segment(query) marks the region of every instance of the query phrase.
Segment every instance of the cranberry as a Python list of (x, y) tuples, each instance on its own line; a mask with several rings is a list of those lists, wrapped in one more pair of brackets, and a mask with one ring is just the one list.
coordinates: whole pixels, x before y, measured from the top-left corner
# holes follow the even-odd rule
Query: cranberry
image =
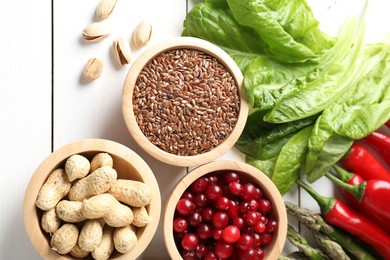
[(257, 255), (257, 253), (255, 249), (253, 248), (248, 248), (250, 249), (243, 251), (245, 250), (240, 250), (238, 255), (240, 260), (258, 260)]
[(230, 204), (228, 210), (227, 208), (227, 213), (231, 220), (232, 219), (236, 219), (234, 218), (238, 217), (239, 213), (239, 207), (236, 202), (235, 202), (231, 200), (230, 199)]
[(241, 231), (241, 233), (246, 234), (250, 234), (251, 236), (254, 232), (254, 228), (251, 226), (245, 226)]
[(260, 222), (260, 218), (261, 216), (259, 212), (255, 211), (250, 211), (245, 215), (244, 219), (247, 225), (252, 226), (253, 226), (257, 223)]
[(196, 249), (195, 252), (196, 257), (201, 259), (206, 254), (207, 250), (206, 246), (203, 244), (199, 244)]
[(222, 196), (222, 189), (219, 185), (215, 184), (211, 184), (213, 185), (210, 185), (206, 188), (205, 193), (206, 197), (211, 200), (215, 200)]
[(253, 199), (249, 201), (248, 205), (248, 209), (252, 211), (256, 211), (258, 208), (259, 204), (257, 200), (255, 199)]
[(189, 191), (186, 191), (182, 194), (181, 199), (187, 199), (191, 201), (192, 201), (192, 200), (194, 196), (194, 194)]
[(264, 199), (259, 200), (259, 204), (258, 211), (262, 213), (262, 214), (266, 214), (267, 213), (271, 210), (271, 206), (270, 202), (266, 199), (262, 198)]
[(222, 174), (222, 180), (223, 184), (228, 185), (233, 182), (239, 182), (239, 176), (236, 172), (228, 171)]
[(259, 233), (263, 233), (266, 229), (266, 225), (262, 222), (261, 221), (257, 223), (254, 225), (255, 232)]
[(217, 211), (212, 217), (212, 222), (214, 227), (217, 228), (222, 228), (226, 227), (229, 221), (229, 218), (226, 212), (221, 211)]
[(228, 243), (223, 240), (219, 240), (215, 246), (214, 250), (217, 257), (218, 257), (221, 259), (228, 259), (232, 254), (234, 249), (232, 244)]
[(272, 234), (270, 233), (262, 233), (261, 236), (261, 241), (262, 245), (266, 245), (270, 243), (272, 240)]
[(223, 238), (225, 242), (230, 243), (235, 243), (240, 237), (240, 231), (238, 227), (233, 225), (230, 225), (226, 227), (225, 228), (222, 232), (222, 238)]
[(239, 196), (242, 194), (242, 185), (238, 182), (231, 182), (228, 187), (229, 187), (229, 191), (232, 195)]
[(255, 233), (251, 236), (253, 236), (253, 247), (259, 247), (262, 243), (262, 239), (260, 234), (259, 233)]
[(222, 235), (222, 231), (224, 231), (220, 228), (214, 228), (212, 231), (212, 235), (213, 239), (217, 241), (221, 239)]
[(253, 197), (257, 200), (261, 199), (263, 195), (263, 191), (259, 188), (257, 187), (255, 191), (255, 197)]
[(207, 199), (205, 195), (201, 193), (199, 193), (195, 195), (192, 201), (193, 201), (193, 202), (197, 207), (201, 207), (201, 208), (207, 205), (208, 200)]
[(256, 252), (257, 258), (255, 258), (261, 260), (264, 259), (264, 252), (262, 248), (258, 247), (254, 249)]
[(216, 208), (219, 210), (226, 210), (228, 209), (230, 205), (230, 200), (226, 197), (222, 196), (218, 198), (217, 197), (216, 204)]
[(193, 251), (189, 251), (183, 250), (182, 254), (181, 255), (183, 259), (184, 260), (194, 260), (196, 259), (195, 252)]
[(206, 222), (211, 222), (212, 218), (212, 217), (214, 214), (214, 209), (209, 207), (208, 208), (204, 208), (201, 214), (202, 216), (203, 221)]
[(174, 219), (173, 226), (174, 231), (178, 232), (179, 233), (184, 232), (188, 227), (188, 223), (186, 219), (182, 217), (177, 217), (179, 218)]
[(256, 194), (256, 187), (251, 183), (247, 183), (242, 186), (242, 192), (241, 197), (243, 200), (248, 202), (249, 201), (254, 198), (255, 198)]
[(187, 216), (192, 213), (195, 209), (195, 204), (191, 201), (188, 199), (180, 199), (177, 204), (176, 209), (180, 215)]
[(212, 231), (212, 229), (209, 224), (205, 224), (203, 223), (204, 224), (200, 224), (198, 228), (196, 229), (196, 233), (199, 238), (203, 240), (205, 240), (211, 237)]
[(199, 239), (198, 238), (195, 234), (191, 233), (185, 234), (181, 241), (181, 244), (184, 249), (188, 251), (192, 251), (195, 250), (199, 243)]
[(200, 223), (201, 225), (202, 219), (201, 214), (196, 212), (194, 212), (190, 214), (187, 218), (188, 223), (189, 225), (194, 227), (199, 225)]
[(238, 249), (246, 251), (247, 250), (253, 246), (254, 239), (251, 235), (247, 234), (242, 234), (236, 244), (236, 245)]
[(213, 184), (217, 184), (218, 182), (218, 177), (215, 175), (209, 175), (208, 178), (209, 185)]
[(271, 219), (267, 222), (266, 227), (266, 231), (267, 233), (271, 233), (275, 232), (278, 226), (278, 224), (276, 220), (272, 219)]
[(204, 256), (204, 260), (217, 260), (218, 258), (214, 252), (210, 251), (208, 251)]
[(260, 221), (261, 222), (265, 224), (268, 222), (268, 218), (267, 220), (266, 216), (262, 215), (261, 214)]
[(248, 211), (249, 210), (248, 205), (249, 205), (248, 202), (245, 202), (243, 201), (239, 203), (239, 212), (243, 215), (245, 215)]
[(196, 193), (200, 193), (204, 191), (208, 185), (209, 181), (208, 179), (204, 177), (200, 177), (192, 183), (190, 187), (192, 192)]
[(237, 226), (240, 230), (244, 228), (245, 227), (245, 223), (243, 219), (244, 218), (238, 217), (237, 217), (233, 219), (233, 225)]

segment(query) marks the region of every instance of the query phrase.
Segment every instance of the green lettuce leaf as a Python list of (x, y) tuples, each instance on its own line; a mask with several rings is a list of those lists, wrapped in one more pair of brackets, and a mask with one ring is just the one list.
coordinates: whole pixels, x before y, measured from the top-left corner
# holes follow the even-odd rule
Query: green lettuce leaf
[(277, 159), (277, 156), (273, 158), (266, 160), (260, 160), (253, 158), (249, 156), (246, 156), (245, 161), (247, 163), (253, 166), (259, 170), (264, 173), (271, 179), (274, 171), (275, 163)]

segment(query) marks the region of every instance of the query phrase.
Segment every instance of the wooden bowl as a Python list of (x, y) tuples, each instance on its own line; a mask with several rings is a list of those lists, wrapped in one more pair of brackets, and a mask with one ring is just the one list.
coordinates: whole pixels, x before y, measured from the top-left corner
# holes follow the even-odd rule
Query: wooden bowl
[(175, 209), (178, 202), (184, 191), (198, 178), (212, 172), (230, 170), (240, 173), (241, 179), (246, 179), (262, 188), (265, 195), (271, 203), (272, 209), (270, 214), (278, 221), (278, 230), (274, 233), (272, 242), (265, 247), (264, 252), (265, 254), (264, 259), (271, 260), (278, 259), (283, 249), (285, 243), (287, 231), (287, 215), (282, 197), (274, 184), (266, 175), (255, 168), (243, 162), (227, 161), (215, 161), (196, 168), (181, 179), (174, 188), (167, 199), (163, 215), (163, 231), (165, 244), (171, 259), (180, 259), (181, 257), (179, 252), (175, 244), (173, 232), (173, 224)]
[[(197, 166), (214, 160), (229, 150), (235, 144), (243, 130), (245, 125), (248, 113), (248, 104), (243, 97), (242, 88), (243, 76), (239, 68), (229, 55), (217, 46), (209, 42), (200, 39), (189, 37), (179, 37), (163, 41), (151, 47), (142, 53), (133, 64), (128, 74), (124, 85), (122, 97), (122, 109), (125, 122), (129, 132), (136, 142), (148, 153), (155, 158), (165, 163), (178, 166)], [(217, 59), (229, 71), (233, 78), (238, 89), (239, 103), (239, 109), (237, 121), (235, 126), (231, 133), (224, 140), (211, 150), (195, 155), (188, 155), (183, 156), (167, 152), (161, 149), (148, 140), (141, 130), (135, 118), (133, 107), (133, 94), (136, 83), (141, 71), (148, 62), (160, 54), (174, 49), (194, 49), (205, 53)]]
[(153, 193), (153, 198), (150, 204), (146, 207), (150, 216), (154, 220), (144, 228), (137, 228), (137, 233), (138, 241), (134, 249), (127, 254), (112, 253), (112, 259), (136, 259), (147, 247), (154, 235), (158, 225), (161, 212), (161, 199), (158, 184), (153, 173), (149, 167), (140, 156), (125, 146), (115, 142), (101, 139), (88, 139), (75, 142), (64, 146), (54, 152), (45, 159), (36, 170), (30, 181), (25, 194), (24, 203), (24, 221), (26, 231), (33, 245), (39, 253), (45, 259), (74, 259), (69, 255), (60, 255), (50, 248), (50, 236), (42, 230), (40, 222), (42, 211), (36, 207), (35, 203), (39, 190), (45, 182), (49, 174), (59, 167), (63, 167), (67, 158), (74, 154), (80, 154), (90, 159), (96, 154), (100, 152), (107, 152), (112, 156), (114, 164), (113, 166), (118, 174), (118, 178), (125, 179), (129, 179), (141, 181), (150, 186)]

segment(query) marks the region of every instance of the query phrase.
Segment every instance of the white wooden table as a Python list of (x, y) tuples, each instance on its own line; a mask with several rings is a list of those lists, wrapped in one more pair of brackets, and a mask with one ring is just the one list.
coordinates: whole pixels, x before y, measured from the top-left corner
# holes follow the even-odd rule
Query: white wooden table
[[(128, 133), (122, 117), (121, 106), (121, 93), (124, 80), (130, 66), (122, 68), (117, 66), (113, 57), (111, 47), (114, 38), (121, 36), (129, 40), (136, 25), (142, 20), (149, 20), (153, 25), (153, 35), (150, 44), (181, 34), (183, 21), (188, 11), (197, 2), (190, 0), (152, 0), (132, 1), (118, 0), (116, 8), (109, 20), (113, 27), (113, 33), (109, 38), (97, 43), (84, 43), (81, 33), (84, 27), (96, 20), (94, 13), (98, 0), (79, 1), (75, 0), (30, 1), (26, 0), (13, 1), (1, 0), (0, 5), (0, 123), (0, 173), (2, 178), (0, 185), (0, 259), (8, 260), (17, 259), (40, 259), (27, 237), (24, 228), (22, 209), (24, 192), (32, 174), (41, 161), (53, 151), (68, 143), (84, 138), (104, 138), (124, 144), (138, 153), (150, 166), (155, 174), (161, 189), (162, 204), (174, 185), (190, 169), (168, 166), (150, 157), (137, 146)], [(389, 2), (385, 0), (372, 0), (374, 12), (369, 13), (368, 36), (374, 41), (390, 31)], [(98, 80), (88, 83), (84, 81), (81, 75), (84, 66), (90, 57), (100, 58), (105, 64), (103, 75)], [(146, 259), (169, 259), (162, 237), (161, 224), (154, 239), (141, 258)], [(314, 202), (295, 187), (284, 199), (318, 210)], [(322, 180), (312, 185), (323, 194), (332, 194), (333, 190), (326, 180)], [(243, 156), (233, 149), (220, 159), (243, 160)], [(325, 6), (323, 1), (313, 0), (309, 2), (318, 5), (320, 19)], [(295, 249), (286, 244), (285, 253), (290, 252)], [(352, 0), (347, 2), (346, 8), (356, 5)], [(138, 55), (142, 50), (133, 50), (134, 60)]]

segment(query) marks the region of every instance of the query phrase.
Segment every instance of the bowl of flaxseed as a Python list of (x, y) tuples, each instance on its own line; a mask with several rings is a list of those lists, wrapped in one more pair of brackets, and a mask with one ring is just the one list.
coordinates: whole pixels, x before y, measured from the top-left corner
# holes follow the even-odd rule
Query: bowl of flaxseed
[(216, 159), (233, 147), (243, 130), (248, 113), (248, 104), (244, 98), (242, 91), (243, 76), (239, 68), (229, 55), (216, 45), (200, 39), (189, 37), (179, 37), (160, 42), (146, 50), (136, 59), (129, 71), (124, 85), (122, 97), (122, 111), (127, 128), (133, 138), (145, 151), (158, 160), (172, 165), (183, 166), (194, 166), (203, 164)]

